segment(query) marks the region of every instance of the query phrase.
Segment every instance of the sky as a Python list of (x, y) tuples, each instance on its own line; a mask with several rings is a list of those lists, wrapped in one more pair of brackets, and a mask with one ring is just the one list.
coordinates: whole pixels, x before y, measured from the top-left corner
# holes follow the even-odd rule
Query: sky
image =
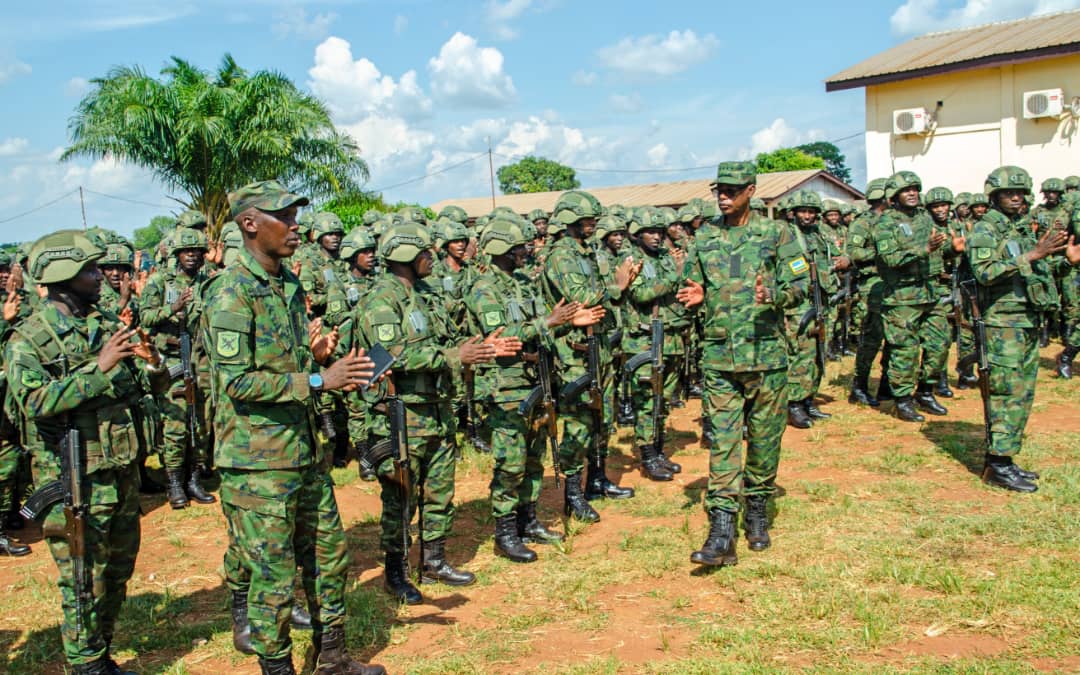
[(337, 126), (354, 137), (372, 172), (367, 188), (381, 191), (386, 199), (423, 203), (490, 194), (488, 144), (495, 168), (531, 153), (573, 166), (584, 187), (683, 180), (710, 177), (717, 162), (816, 140), (834, 141), (846, 155), (857, 187), (865, 182), (863, 89), (825, 94), (824, 79), (863, 59), (925, 32), (1080, 8), (1080, 0), (877, 0), (865, 3), (787, 1), (736, 3), (671, 0), (656, 3), (553, 0), (377, 0), (305, 2), (298, 0), (52, 0), (34, 3), (3, 3), (0, 13), (0, 241), (32, 240), (54, 229), (83, 226), (82, 205), (87, 223), (129, 234), (156, 215), (174, 214), (182, 207), (149, 171), (110, 159), (57, 159), (69, 142), (68, 121), (81, 98), (115, 66), (138, 66), (155, 76), (173, 55), (213, 70), (229, 52), (245, 70), (277, 70), (327, 103)]

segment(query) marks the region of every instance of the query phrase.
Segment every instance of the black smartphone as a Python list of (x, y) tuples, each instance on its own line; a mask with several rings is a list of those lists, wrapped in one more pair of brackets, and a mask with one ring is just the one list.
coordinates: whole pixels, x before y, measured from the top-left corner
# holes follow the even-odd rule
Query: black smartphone
[(388, 371), (389, 371), (396, 360), (381, 344), (376, 344), (366, 351), (366, 355), (375, 363), (375, 370), (369, 384), (363, 389), (367, 389)]

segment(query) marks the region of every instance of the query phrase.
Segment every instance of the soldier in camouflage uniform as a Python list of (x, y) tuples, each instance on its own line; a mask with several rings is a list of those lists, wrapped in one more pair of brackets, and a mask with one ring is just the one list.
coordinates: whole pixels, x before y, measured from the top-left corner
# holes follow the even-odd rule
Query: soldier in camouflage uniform
[(920, 357), (928, 336), (926, 325), (934, 311), (936, 296), (932, 287), (931, 258), (940, 259), (940, 249), (949, 239), (946, 233), (937, 230), (929, 216), (920, 206), (921, 181), (912, 171), (901, 171), (889, 178), (885, 197), (891, 201), (891, 207), (882, 214), (872, 233), (876, 254), (875, 262), (883, 281), (882, 313), (885, 336), (889, 352), (887, 375), (891, 391), (895, 398), (898, 419), (920, 423), (926, 419), (916, 410), (915, 406), (933, 414), (945, 414), (945, 409), (934, 398), (932, 391), (926, 391), (921, 387), (915, 397), (919, 376)]
[[(208, 246), (206, 235), (195, 229), (177, 229), (173, 234), (170, 256), (176, 259), (175, 266), (160, 269), (149, 278), (141, 294), (139, 312), (140, 322), (153, 336), (158, 349), (166, 358), (171, 368), (181, 366), (181, 342), (189, 339), (192, 348), (190, 358), (193, 364), (199, 359), (196, 324), (202, 307), (201, 286), (209, 277), (204, 268), (204, 261)], [(184, 379), (181, 375), (172, 390), (158, 401), (163, 423), (161, 461), (167, 476), (167, 498), (173, 510), (185, 508), (191, 500), (204, 504), (215, 503), (217, 499), (201, 487), (198, 476), (209, 467), (208, 440), (206, 436), (203, 401), (206, 393), (196, 388), (196, 424), (194, 439), (188, 421), (188, 411), (185, 399)]]
[(967, 223), (970, 213), (970, 205), (971, 193), (967, 192), (959, 192), (954, 197), (954, 214), (956, 218), (965, 229), (965, 233), (968, 230)]
[[(924, 342), (919, 385), (921, 391), (931, 391), (938, 396), (950, 399), (955, 395), (948, 385), (947, 367), (949, 349), (954, 331), (950, 328), (950, 314), (955, 310), (963, 311), (962, 307), (953, 308), (953, 274), (960, 274), (962, 278), (968, 276), (959, 269), (960, 258), (958, 253), (963, 250), (965, 234), (963, 224), (952, 218), (953, 196), (950, 190), (944, 187), (935, 187), (924, 193), (927, 210), (937, 230), (947, 234), (953, 243), (945, 245), (930, 257), (931, 285), (936, 304), (925, 326), (926, 334)], [(962, 335), (957, 349), (964, 355), (968, 333), (960, 327), (956, 327)], [(936, 402), (926, 399), (925, 404), (931, 409)], [(939, 404), (937, 414), (944, 410)]]
[(323, 392), (366, 386), (372, 370), (371, 360), (354, 352), (346, 354), (320, 373), (308, 340), (308, 327), (301, 283), (284, 262), (300, 244), (295, 218), (297, 206), (306, 205), (308, 199), (289, 193), (277, 180), (251, 184), (229, 195), (230, 213), (243, 232), (245, 247), (236, 263), (218, 276), (203, 316), (202, 328), (213, 368), (215, 404), (216, 462), (221, 474), (222, 508), (228, 524), (230, 546), (251, 578), (246, 592), (233, 589), (234, 619), (250, 622), (250, 639), (264, 675), (294, 675), (289, 628), (298, 565), (313, 620), (316, 674), (385, 673), (381, 666), (363, 666), (350, 658), (345, 647), (345, 595), (349, 558), (323, 446), (316, 440), (313, 399)]
[[(1062, 338), (1064, 349), (1056, 358), (1056, 372), (1062, 379), (1071, 379), (1073, 361), (1080, 350), (1080, 269), (1073, 267), (1061, 277), (1061, 287)], [(1070, 216), (1067, 227), (1070, 235), (1075, 236), (1080, 230), (1080, 200), (1066, 200), (1065, 201), (1071, 208)]]
[(133, 295), (132, 281), (134, 270), (134, 251), (127, 243), (111, 243), (105, 248), (106, 254), (99, 262), (99, 268), (104, 278), (102, 286), (101, 297), (98, 303), (99, 308), (104, 309), (118, 315), (125, 309), (130, 306)]
[(1014, 166), (1003, 166), (988, 174), (984, 190), (993, 205), (975, 225), (966, 243), (967, 258), (978, 286), (978, 303), (985, 323), (986, 347), (990, 364), (989, 443), (982, 478), (988, 484), (1020, 492), (1035, 492), (1038, 474), (1021, 469), (1013, 459), (1021, 450), (1023, 434), (1033, 403), (1038, 363), (1038, 328), (1045, 312), (1056, 310), (1058, 301), (1053, 275), (1054, 267), (1080, 263), (1080, 247), (1069, 243), (1066, 231), (1050, 226), (1037, 238), (1028, 219), (1020, 216), (1024, 195), (1031, 192), (1032, 180), (1025, 170)]
[[(616, 328), (623, 296), (636, 274), (638, 267), (631, 259), (625, 259), (612, 270), (589, 242), (595, 233), (602, 208), (594, 196), (582, 191), (567, 191), (556, 202), (551, 221), (566, 228), (566, 235), (551, 247), (546, 263), (545, 276), (550, 300), (572, 302), (587, 306), (603, 306), (607, 313), (603, 322), (584, 330), (575, 328), (558, 344), (563, 380), (570, 383), (587, 373), (587, 334), (593, 331), (599, 345), (598, 384), (603, 405), (601, 429), (594, 428), (594, 417), (585, 404), (586, 392), (582, 392), (578, 401), (560, 401), (568, 409), (563, 416), (564, 432), (560, 447), (560, 463), (565, 474), (564, 513), (584, 522), (597, 522), (600, 516), (588, 501), (601, 498), (625, 499), (633, 496), (633, 489), (620, 487), (607, 478), (606, 471), (609, 429), (613, 419), (613, 351), (621, 340)], [(583, 493), (580, 476), (588, 459), (588, 469)]]
[(300, 277), (306, 296), (310, 301), (312, 317), (321, 317), (326, 311), (329, 289), (340, 285), (346, 277), (347, 269), (339, 255), (341, 241), (345, 232), (343, 223), (337, 215), (331, 212), (319, 212), (314, 215), (312, 228), (316, 245), (313, 252), (302, 262)]
[[(790, 229), (750, 211), (749, 203), (756, 189), (756, 166), (751, 162), (721, 162), (713, 186), (721, 215), (699, 229), (696, 240), (696, 258), (692, 263), (686, 287), (676, 295), (688, 307), (704, 304), (702, 315), (704, 330), (702, 369), (714, 436), (710, 453), (710, 471), (704, 505), (711, 525), (704, 546), (690, 556), (693, 563), (712, 566), (736, 564), (736, 525), (740, 495), (746, 499), (745, 529), (751, 550), (762, 551), (769, 546), (767, 501), (773, 495), (785, 420), (784, 409), (787, 399), (787, 357), (783, 327), (783, 309), (800, 304), (807, 291), (795, 275), (807, 276), (806, 259), (783, 259), (779, 251), (792, 248)], [(744, 469), (742, 453), (744, 422), (748, 436)]]
[[(24, 522), (18, 512), (23, 486), (29, 482), (29, 457), (22, 449), (17, 415), (9, 416), (5, 410), (0, 410), (0, 517), (3, 530), (0, 534), (0, 555), (23, 556), (31, 552), (30, 547), (16, 543), (9, 538), (7, 532), (24, 529)], [(0, 316), (0, 354), (10, 335), (13, 327), (33, 312), (31, 304), (22, 300), (23, 289), (17, 278), (12, 278), (13, 260), (11, 254), (0, 250), (0, 297), (4, 297), (3, 312)], [(5, 400), (7, 389), (6, 379), (0, 369), (0, 404)]]
[[(93, 577), (89, 589), (77, 589), (70, 541), (56, 534), (64, 529), (65, 515), (59, 502), (45, 510), (43, 524), (44, 537), (59, 570), (59, 585), (64, 618), (61, 633), (65, 658), (76, 674), (115, 675), (122, 673), (109, 654), (117, 619), (135, 563), (140, 537), (137, 455), (153, 434), (155, 409), (150, 387), (160, 391), (168, 384), (165, 362), (150, 344), (132, 340), (135, 332), (123, 326), (116, 315), (96, 308), (102, 279), (96, 263), (105, 254), (78, 231), (66, 230), (47, 235), (35, 243), (29, 259), (31, 276), (48, 289), (48, 297), (34, 314), (16, 326), (5, 351), (6, 376), (12, 401), (26, 426), (23, 434), (34, 457), (35, 483), (42, 487), (63, 476), (59, 446), (70, 430), (77, 430), (84, 464), (83, 482), (85, 502), (90, 506), (86, 523), (84, 565)], [(145, 370), (132, 356), (148, 363)]]
[(990, 203), (987, 195), (983, 193), (972, 193), (970, 199), (970, 212), (968, 224), (969, 230), (973, 228), (975, 223), (983, 217), (990, 208)]
[[(1031, 209), (1029, 217), (1036, 231), (1036, 236), (1040, 236), (1050, 227), (1068, 230), (1072, 211), (1069, 204), (1063, 198), (1065, 187), (1064, 181), (1059, 178), (1050, 178), (1043, 181), (1041, 188), (1044, 202)], [(1040, 347), (1048, 346), (1051, 337), (1061, 336), (1066, 343), (1065, 337), (1062, 333), (1063, 316), (1068, 310), (1065, 305), (1064, 288), (1065, 276), (1056, 279), (1059, 296), (1062, 301), (1061, 311), (1046, 315), (1040, 329)], [(1071, 268), (1066, 267), (1057, 271), (1062, 275), (1069, 275)]]

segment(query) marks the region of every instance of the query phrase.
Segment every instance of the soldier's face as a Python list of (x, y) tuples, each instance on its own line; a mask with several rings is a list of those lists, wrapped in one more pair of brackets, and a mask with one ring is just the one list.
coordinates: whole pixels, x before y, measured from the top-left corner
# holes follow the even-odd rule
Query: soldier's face
[(902, 189), (897, 192), (895, 197), (897, 202), (901, 207), (910, 209), (919, 206), (919, 199), (920, 189), (915, 186), (910, 186)]
[(369, 273), (374, 269), (375, 255), (375, 249), (366, 249), (358, 252), (354, 258), (354, 267), (359, 270), (365, 273)]
[(839, 225), (841, 218), (841, 214), (837, 211), (830, 211), (824, 214), (824, 219), (825, 223), (832, 227), (836, 227)]
[(951, 205), (947, 202), (938, 202), (929, 205), (928, 209), (933, 219), (937, 223), (947, 223)]
[(987, 211), (990, 206), (983, 204), (976, 204), (978, 205), (971, 206), (970, 209), (973, 216), (977, 218), (981, 218)]
[(84, 265), (76, 276), (68, 282), (69, 289), (79, 300), (88, 305), (96, 304), (100, 298), (101, 283), (103, 278), (96, 262), (91, 261)]
[(597, 221), (597, 218), (583, 218), (577, 222), (581, 229), (583, 239), (589, 239), (595, 234)]
[(420, 253), (413, 261), (413, 268), (417, 277), (422, 279), (427, 277), (432, 273), (433, 259), (432, 251), (429, 249)]
[(276, 211), (264, 211), (252, 208), (245, 212), (239, 219), (239, 225), (244, 232), (254, 236), (254, 238), (245, 238), (246, 244), (257, 254), (278, 260), (291, 256), (301, 244), (301, 240), (296, 219), (297, 207), (293, 206)]
[(713, 193), (717, 199), (717, 206), (721, 213), (726, 216), (744, 212), (748, 207), (750, 201), (757, 187), (753, 185), (736, 186), (723, 184), (713, 186)]
[(667, 236), (673, 241), (677, 241), (684, 238), (686, 236), (686, 232), (682, 223), (673, 223), (667, 227)]
[(625, 239), (625, 234), (620, 231), (608, 234), (604, 239), (604, 243), (611, 252), (617, 253), (622, 246)]
[(1019, 214), (1024, 206), (1024, 193), (1022, 190), (1007, 189), (996, 192), (994, 197), (998, 207), (1001, 211), (1007, 215), (1012, 216)]
[(201, 268), (204, 262), (205, 252), (201, 249), (183, 249), (177, 253), (178, 263), (182, 270), (188, 273), (195, 273)]
[(130, 273), (131, 268), (126, 266), (112, 265), (107, 265), (99, 268), (106, 282), (115, 290), (119, 291), (124, 273), (126, 272)]
[(1061, 192), (1054, 190), (1051, 191), (1043, 192), (1044, 197), (1046, 205), (1052, 208), (1056, 207), (1060, 202), (1061, 196)]
[(811, 227), (817, 222), (819, 214), (815, 209), (805, 208), (796, 208), (794, 211), (797, 224), (801, 227)]
[(843, 215), (842, 219), (845, 226), (849, 226), (854, 219), (855, 216), (852, 212), (847, 214)]
[(335, 253), (339, 250), (342, 237), (342, 234), (338, 232), (333, 232), (321, 236), (320, 241), (320, 245), (328, 252)]
[(538, 235), (538, 237), (542, 237), (546, 236), (548, 227), (548, 220), (544, 219), (536, 219), (533, 223)]
[(957, 205), (955, 211), (956, 209), (956, 215), (960, 218), (967, 218), (971, 213), (971, 209), (968, 205), (964, 204), (965, 205)]
[(523, 244), (513, 246), (508, 254), (512, 261), (515, 269), (521, 268), (525, 266), (528, 260), (530, 254), (528, 246)]
[(11, 270), (10, 266), (4, 265), (0, 267), (0, 289), (5, 288), (9, 279)]
[(445, 246), (448, 255), (458, 261), (464, 260), (465, 255), (468, 244), (468, 240), (457, 240), (448, 242)]
[(639, 241), (643, 247), (650, 251), (655, 251), (660, 247), (663, 237), (663, 231), (655, 228), (651, 228), (640, 231), (638, 235)]

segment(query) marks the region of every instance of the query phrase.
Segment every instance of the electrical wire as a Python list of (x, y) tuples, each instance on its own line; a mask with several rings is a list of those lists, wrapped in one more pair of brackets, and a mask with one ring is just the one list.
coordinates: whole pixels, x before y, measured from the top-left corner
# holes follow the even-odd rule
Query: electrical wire
[(487, 155), (487, 150), (463, 161), (443, 168), (437, 171), (414, 178), (410, 179), (388, 186), (370, 189), (369, 191), (375, 193), (418, 182), (426, 179), (446, 172), (477, 160)]
[(87, 193), (116, 200), (134, 204), (148, 206), (158, 208), (167, 208), (165, 205), (147, 202), (108, 194), (91, 190), (87, 188), (82, 189)]
[(0, 224), (10, 222), (41, 210), (77, 193), (79, 189), (74, 189), (52, 200), (31, 209), (7, 218), (0, 220)]

